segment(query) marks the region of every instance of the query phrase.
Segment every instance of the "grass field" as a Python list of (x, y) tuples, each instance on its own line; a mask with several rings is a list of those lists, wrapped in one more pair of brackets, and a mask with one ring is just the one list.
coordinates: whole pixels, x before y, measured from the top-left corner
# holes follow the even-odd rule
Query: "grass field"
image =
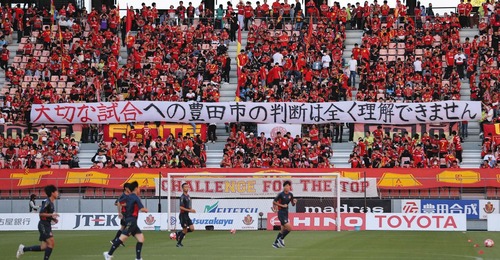
[[(466, 259), (500, 259), (500, 233), (494, 232), (391, 232), (375, 231), (327, 232), (300, 231), (292, 232), (286, 239), (286, 248), (274, 249), (271, 245), (276, 235), (276, 231), (239, 231), (233, 235), (226, 231), (200, 231), (189, 233), (183, 243), (185, 248), (175, 248), (175, 241), (169, 239), (169, 232), (146, 231), (145, 235), (146, 239), (143, 249), (143, 260), (164, 259), (371, 259), (451, 259), (455, 260)], [(114, 236), (115, 231), (55, 231), (56, 247), (52, 254), (51, 259), (77, 260), (82, 259), (103, 259), (102, 252), (107, 251), (110, 246), (109, 240)], [(38, 232), (2, 232), (2, 240), (0, 244), (0, 259), (14, 259), (17, 248), (20, 243), (27, 245), (38, 244)], [(126, 248), (120, 247), (114, 254), (114, 260), (129, 259), (135, 259), (135, 239), (131, 238), (126, 243)], [(43, 252), (28, 252), (23, 255), (21, 259), (43, 259)], [(484, 248), (483, 241), (489, 237), (498, 243), (495, 248)], [(479, 248), (475, 248), (474, 244), (478, 244)]]

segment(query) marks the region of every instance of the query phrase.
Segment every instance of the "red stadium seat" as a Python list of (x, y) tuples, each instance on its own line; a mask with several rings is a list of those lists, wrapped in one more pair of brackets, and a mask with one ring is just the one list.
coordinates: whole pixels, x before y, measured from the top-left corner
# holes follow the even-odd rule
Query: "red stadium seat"
[(486, 189), (486, 197), (489, 198), (497, 198), (497, 188), (489, 187), (487, 188)]
[(429, 189), (429, 197), (432, 198), (439, 198), (440, 196), (440, 194), (439, 189), (435, 188), (433, 189)]

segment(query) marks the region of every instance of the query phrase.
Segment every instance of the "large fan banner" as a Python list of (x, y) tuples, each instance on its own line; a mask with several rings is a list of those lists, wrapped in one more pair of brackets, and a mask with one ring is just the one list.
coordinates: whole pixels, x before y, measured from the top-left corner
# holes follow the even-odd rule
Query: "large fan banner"
[(33, 123), (67, 124), (90, 123), (95, 124), (126, 123), (154, 121), (163, 121), (181, 123), (209, 123), (248, 122), (274, 124), (322, 124), (339, 122), (358, 123), (401, 124), (477, 121), (481, 118), (481, 102), (450, 101), (419, 103), (383, 103), (350, 101), (342, 102), (310, 103), (286, 102), (267, 103), (233, 102), (204, 103), (196, 102), (128, 101), (122, 102), (77, 103), (43, 104), (34, 104), (31, 111), (31, 119)]

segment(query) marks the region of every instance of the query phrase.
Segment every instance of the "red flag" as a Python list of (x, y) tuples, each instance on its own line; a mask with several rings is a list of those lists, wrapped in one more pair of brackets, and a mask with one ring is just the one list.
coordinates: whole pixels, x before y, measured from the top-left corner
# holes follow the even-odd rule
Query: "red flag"
[(133, 11), (130, 10), (128, 6), (128, 3), (127, 5), (126, 22), (126, 34), (131, 30), (132, 26), (132, 21)]
[(241, 47), (242, 38), (241, 33), (241, 29), (242, 28), (238, 27), (237, 47), (237, 58), (236, 56), (237, 63), (237, 82), (236, 97), (235, 99), (238, 103), (240, 100), (240, 92), (239, 79), (241, 72), (239, 61), (238, 57), (240, 53)]
[(312, 35), (313, 29), (313, 25), (312, 16), (310, 16), (310, 19), (308, 28), (308, 32), (306, 46), (306, 52), (307, 52), (310, 46), (310, 43)]

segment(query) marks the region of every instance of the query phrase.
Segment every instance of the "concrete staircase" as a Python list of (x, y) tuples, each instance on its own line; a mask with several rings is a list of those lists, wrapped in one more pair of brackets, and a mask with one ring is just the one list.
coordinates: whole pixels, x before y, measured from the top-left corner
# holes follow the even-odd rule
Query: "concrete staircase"
[(78, 156), (80, 160), (79, 164), (80, 168), (90, 168), (93, 164), (91, 160), (94, 155), (96, 154), (98, 147), (97, 143), (81, 143), (79, 152)]
[[(231, 102), (235, 101), (235, 98), (237, 86), (237, 63), (236, 59), (237, 53), (237, 42), (231, 42), (228, 46), (228, 53), (231, 60), (230, 83), (223, 83), (220, 88), (220, 102)], [(217, 124), (217, 128), (216, 132), (217, 140), (215, 143), (207, 143), (207, 167), (212, 168), (220, 168), (220, 163), (223, 157), (223, 149), (227, 139), (229, 135), (226, 131), (226, 127), (225, 124)], [(248, 32), (244, 31), (241, 32), (242, 38), (242, 49), (244, 49), (246, 45)]]

